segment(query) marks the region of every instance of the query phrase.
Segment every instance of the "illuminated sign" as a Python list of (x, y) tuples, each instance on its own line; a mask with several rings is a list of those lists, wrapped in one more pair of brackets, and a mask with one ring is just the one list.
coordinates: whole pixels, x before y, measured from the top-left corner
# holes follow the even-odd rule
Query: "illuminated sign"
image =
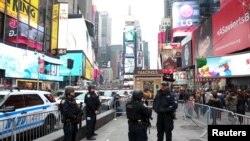
[(199, 9), (199, 5), (197, 1), (184, 1), (179, 2), (174, 2), (173, 5), (172, 12), (173, 22), (173, 26), (172, 28), (187, 26), (198, 25), (200, 24), (199, 14), (200, 16)]
[(58, 45), (58, 25), (59, 17), (58, 19), (59, 13), (59, 4), (55, 4), (53, 5), (52, 16), (52, 28), (51, 26), (52, 30), (51, 42), (51, 46), (52, 54), (56, 54), (57, 53)]
[(197, 72), (198, 72), (197, 76), (201, 78), (216, 77), (222, 77), (241, 76), (249, 76), (250, 74), (250, 53), (245, 53), (247, 54), (242, 54), (226, 56), (218, 57), (204, 58), (200, 58), (196, 60), (197, 64)]
[(24, 0), (8, 0), (7, 3), (6, 8), (7, 6), (7, 15), (11, 16), (12, 17), (17, 19), (18, 12), (16, 11), (20, 11), (19, 13), (19, 17), (20, 21), (21, 21), (35, 28), (37, 28), (38, 22), (38, 0), (32, 0), (32, 2), (31, 3), (27, 2)]

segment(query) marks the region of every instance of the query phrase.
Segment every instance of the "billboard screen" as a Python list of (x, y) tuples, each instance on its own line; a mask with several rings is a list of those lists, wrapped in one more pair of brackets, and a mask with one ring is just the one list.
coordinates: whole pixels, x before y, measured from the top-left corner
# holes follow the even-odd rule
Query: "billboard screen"
[(135, 62), (134, 58), (125, 58), (124, 71), (125, 74), (130, 74), (134, 73)]
[(135, 44), (133, 43), (125, 43), (125, 57), (134, 57), (135, 56), (134, 52), (134, 48)]
[(124, 30), (125, 30), (124, 33), (125, 38), (124, 36), (125, 39), (125, 42), (134, 42), (135, 40), (135, 27), (133, 26), (126, 26)]
[[(250, 44), (250, 16), (249, 9), (250, 1), (248, 0), (243, 1), (232, 0), (226, 4), (221, 10), (212, 17), (213, 30), (213, 54), (216, 55), (223, 55), (238, 51), (244, 49), (248, 48)], [(226, 14), (229, 13), (231, 14)]]
[[(61, 55), (59, 59), (63, 61), (63, 65), (60, 66), (60, 75), (63, 76), (70, 76), (68, 75), (75, 76), (81, 76), (82, 74), (82, 70), (84, 69), (83, 62), (85, 58), (84, 57), (83, 53), (68, 53), (64, 55)], [(67, 60), (70, 59), (74, 60), (73, 67), (71, 70), (67, 68)]]
[(192, 57), (191, 59), (192, 55), (191, 40), (189, 41), (185, 44), (183, 45), (182, 50), (181, 59), (182, 57), (182, 67), (188, 67), (192, 65)]
[(179, 2), (174, 2), (172, 8), (172, 17), (173, 19), (172, 28), (182, 27), (184, 26), (188, 26), (199, 25), (200, 23), (200, 19), (199, 5), (198, 1), (183, 1)]
[(226, 56), (218, 57), (204, 58), (200, 58), (196, 60), (198, 72), (197, 76), (201, 78), (205, 77), (222, 77), (241, 76), (249, 76), (250, 74), (250, 53), (245, 53), (247, 54), (242, 54)]

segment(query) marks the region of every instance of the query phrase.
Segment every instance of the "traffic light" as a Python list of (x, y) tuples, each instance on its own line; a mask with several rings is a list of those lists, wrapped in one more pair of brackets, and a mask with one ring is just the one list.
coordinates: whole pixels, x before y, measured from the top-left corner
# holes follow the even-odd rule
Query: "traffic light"
[(70, 59), (67, 59), (67, 67), (68, 69), (72, 69), (73, 68), (74, 60)]

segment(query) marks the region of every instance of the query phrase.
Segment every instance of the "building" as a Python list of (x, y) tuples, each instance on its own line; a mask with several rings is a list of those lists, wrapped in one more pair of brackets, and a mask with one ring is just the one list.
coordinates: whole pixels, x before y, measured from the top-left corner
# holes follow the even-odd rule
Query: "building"
[(112, 55), (111, 54), (110, 64), (113, 71), (113, 78), (115, 79), (119, 79), (119, 66), (120, 62), (119, 61), (120, 57), (120, 53), (122, 50), (122, 45), (111, 45), (110, 47), (110, 51)]
[(111, 44), (111, 19), (110, 15), (106, 12), (99, 12), (98, 25), (98, 48), (97, 61), (99, 65), (99, 67), (107, 67), (108, 63), (110, 60), (110, 48), (109, 48)]
[[(18, 5), (12, 1), (5, 1), (6, 3), (1, 2), (0, 9), (0, 57), (0, 66), (1, 74), (0, 83), (7, 87), (11, 87), (12, 85), (16, 85), (21, 88), (32, 89), (58, 89), (58, 82), (63, 81), (63, 77), (59, 76), (59, 66), (63, 63), (58, 59), (59, 50), (57, 42), (58, 36), (57, 32), (51, 32), (52, 26), (58, 26), (59, 16), (64, 13), (59, 12), (59, 9), (55, 10), (58, 6), (56, 2), (49, 0), (37, 0), (28, 2), (23, 0), (20, 0), (21, 3), (18, 11)], [(31, 12), (27, 12), (24, 7), (29, 7), (30, 11)], [(8, 13), (4, 13), (8, 10)]]
[(150, 69), (150, 54), (148, 44), (148, 42), (144, 41), (143, 42), (143, 55), (144, 69)]

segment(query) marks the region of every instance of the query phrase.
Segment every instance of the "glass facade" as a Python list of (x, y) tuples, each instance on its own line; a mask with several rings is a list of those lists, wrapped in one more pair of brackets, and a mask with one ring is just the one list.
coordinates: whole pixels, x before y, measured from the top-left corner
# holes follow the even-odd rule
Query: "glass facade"
[(51, 34), (52, 12), (52, 6), (57, 0), (28, 0), (30, 1), (24, 0), (9, 0), (1, 2), (0, 9), (0, 42), (4, 42), (6, 44), (17, 47), (32, 50), (45, 53), (45, 54), (50, 55), (51, 53)]

